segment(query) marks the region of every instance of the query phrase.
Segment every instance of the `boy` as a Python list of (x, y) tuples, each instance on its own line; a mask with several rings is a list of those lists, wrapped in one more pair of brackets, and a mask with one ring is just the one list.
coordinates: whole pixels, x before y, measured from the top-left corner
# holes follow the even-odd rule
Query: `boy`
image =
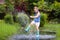
[(34, 9), (35, 15), (34, 16), (30, 16), (31, 18), (35, 18), (34, 19), (30, 24), (25, 30), (26, 32), (29, 31), (29, 30), (32, 24), (33, 26), (35, 24), (37, 32), (36, 30), (36, 39), (39, 40), (39, 31), (40, 19), (40, 13), (37, 6), (35, 6)]

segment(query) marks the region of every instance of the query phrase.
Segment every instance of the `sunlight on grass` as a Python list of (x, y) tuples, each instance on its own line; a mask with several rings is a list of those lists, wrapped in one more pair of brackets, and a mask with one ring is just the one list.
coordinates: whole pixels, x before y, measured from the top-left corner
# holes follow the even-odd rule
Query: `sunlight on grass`
[(3, 20), (0, 20), (0, 36), (1, 40), (7, 39), (5, 38), (9, 36), (17, 33), (18, 29), (15, 25), (6, 24)]

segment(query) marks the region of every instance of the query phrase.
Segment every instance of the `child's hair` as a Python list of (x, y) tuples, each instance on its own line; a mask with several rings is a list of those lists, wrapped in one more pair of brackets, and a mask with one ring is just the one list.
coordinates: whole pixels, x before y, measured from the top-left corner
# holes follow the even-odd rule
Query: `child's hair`
[(37, 5), (34, 5), (34, 7), (37, 7), (39, 11), (40, 11)]

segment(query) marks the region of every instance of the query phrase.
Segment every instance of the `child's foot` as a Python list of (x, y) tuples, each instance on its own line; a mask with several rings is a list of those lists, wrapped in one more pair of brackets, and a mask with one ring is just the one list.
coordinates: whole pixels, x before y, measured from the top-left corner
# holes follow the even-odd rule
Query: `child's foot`
[(39, 40), (39, 35), (36, 35), (36, 40)]
[(25, 30), (23, 31), (27, 32), (29, 31)]
[(27, 32), (30, 30), (30, 25), (24, 30)]

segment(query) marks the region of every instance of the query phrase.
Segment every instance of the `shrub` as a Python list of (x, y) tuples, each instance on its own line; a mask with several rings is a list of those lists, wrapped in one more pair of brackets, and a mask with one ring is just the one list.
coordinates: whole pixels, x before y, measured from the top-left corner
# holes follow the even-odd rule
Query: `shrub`
[(4, 4), (0, 4), (0, 13), (5, 12), (5, 8)]
[(23, 27), (27, 26), (27, 25), (29, 22), (29, 18), (26, 14), (22, 13), (19, 13), (17, 16), (18, 21), (21, 26)]
[(4, 18), (5, 22), (8, 23), (13, 24), (14, 23), (13, 18), (14, 17), (10, 14), (6, 14), (6, 16)]
[(8, 7), (7, 10), (9, 12), (13, 12), (14, 8), (14, 5), (10, 4), (8, 4), (7, 7)]
[(6, 8), (7, 12), (13, 12), (14, 8), (14, 7), (13, 3), (9, 0), (5, 0), (5, 2), (7, 9)]
[(47, 21), (47, 14), (41, 13), (40, 19), (41, 17), (40, 26), (41, 27), (45, 26), (44, 25)]
[(54, 13), (54, 16), (58, 16), (60, 13), (60, 3), (56, 1), (51, 5), (50, 4), (50, 9), (57, 11)]

